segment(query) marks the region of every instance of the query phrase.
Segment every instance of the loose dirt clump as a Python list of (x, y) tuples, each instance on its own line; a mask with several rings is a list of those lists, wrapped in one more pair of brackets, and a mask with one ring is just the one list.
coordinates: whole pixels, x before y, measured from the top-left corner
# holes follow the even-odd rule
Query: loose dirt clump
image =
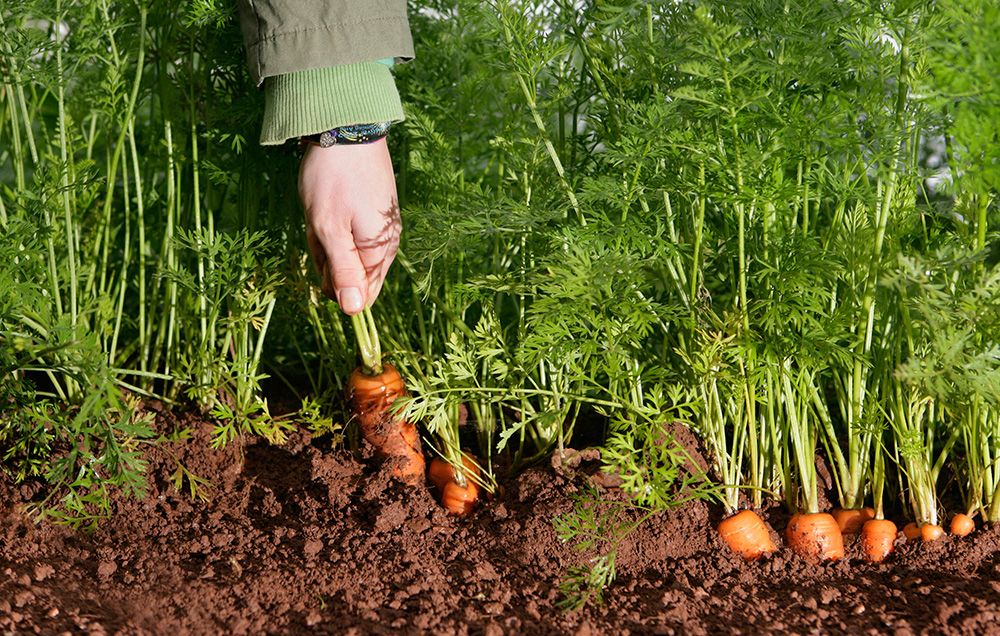
[[(643, 525), (619, 547), (617, 580), (600, 604), (571, 614), (558, 609), (558, 584), (566, 569), (587, 559), (556, 539), (551, 519), (572, 509), (571, 497), (586, 480), (585, 476), (546, 467), (528, 470), (467, 520), (447, 516), (427, 489), (408, 487), (387, 478), (376, 466), (298, 434), (281, 448), (248, 439), (217, 452), (207, 448), (207, 424), (162, 412), (160, 426), (192, 426), (194, 438), (150, 453), (150, 493), (144, 500), (117, 499), (111, 517), (92, 535), (30, 521), (19, 509), (40, 495), (38, 485), (14, 485), (0, 477), (0, 633), (183, 634), (325, 633), (330, 634), (701, 634), (781, 632), (808, 633), (1000, 633), (1000, 530), (981, 530), (966, 539), (901, 545), (885, 565), (865, 565), (853, 545), (847, 562), (813, 565), (785, 551), (753, 564), (730, 554), (713, 531), (709, 506), (696, 502), (666, 513)], [(171, 454), (211, 483), (208, 502), (193, 501), (170, 484), (176, 466)], [(780, 530), (785, 518), (777, 512), (769, 521)]]

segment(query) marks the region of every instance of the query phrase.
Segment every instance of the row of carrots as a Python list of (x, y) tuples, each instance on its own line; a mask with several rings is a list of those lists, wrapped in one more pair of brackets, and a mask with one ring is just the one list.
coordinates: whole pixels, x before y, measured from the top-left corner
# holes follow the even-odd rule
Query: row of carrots
[[(348, 382), (348, 400), (363, 437), (390, 465), (394, 476), (411, 485), (419, 485), (426, 478), (434, 488), (443, 507), (452, 514), (464, 516), (473, 510), (480, 498), (479, 469), (474, 461), (463, 455), (462, 466), (458, 468), (439, 457), (432, 460), (428, 469), (417, 429), (413, 423), (395, 416), (390, 409), (394, 401), (406, 395), (405, 382), (393, 364), (383, 364), (377, 355), (355, 369)], [(837, 509), (830, 513), (799, 513), (791, 517), (784, 532), (785, 541), (792, 550), (806, 557), (821, 560), (839, 560), (845, 557), (844, 538), (859, 535), (864, 559), (876, 563), (882, 562), (893, 550), (899, 531), (895, 523), (878, 516), (873, 508)], [(717, 531), (732, 550), (747, 560), (754, 560), (777, 550), (766, 523), (753, 510), (743, 510), (719, 523)], [(907, 540), (935, 541), (946, 533), (939, 525), (909, 523), (901, 530)], [(953, 517), (950, 526), (951, 534), (960, 537), (969, 535), (975, 528), (973, 518), (960, 512)]]
[[(799, 513), (790, 518), (784, 534), (786, 543), (795, 552), (808, 558), (823, 560), (839, 560), (845, 557), (845, 537), (860, 535), (860, 543), (864, 557), (868, 562), (879, 563), (886, 559), (893, 550), (899, 531), (895, 523), (890, 520), (877, 517), (873, 508), (854, 509), (837, 509), (830, 513)], [(719, 523), (717, 530), (722, 538), (732, 550), (747, 560), (754, 560), (778, 550), (765, 523), (753, 510), (743, 510)], [(944, 536), (945, 530), (939, 525), (909, 523), (901, 530), (907, 540), (935, 541)], [(968, 536), (975, 528), (975, 523), (969, 515), (960, 512), (953, 517), (950, 526), (951, 534), (959, 537)]]

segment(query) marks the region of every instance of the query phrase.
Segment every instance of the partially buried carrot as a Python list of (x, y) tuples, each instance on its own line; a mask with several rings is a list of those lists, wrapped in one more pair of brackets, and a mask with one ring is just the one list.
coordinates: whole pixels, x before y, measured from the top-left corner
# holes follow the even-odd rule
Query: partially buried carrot
[(754, 560), (776, 551), (776, 547), (763, 520), (752, 510), (743, 510), (721, 522), (717, 529), (722, 538), (732, 550), (747, 560)]
[(920, 526), (920, 535), (923, 542), (930, 542), (935, 541), (944, 536), (945, 532), (943, 528), (939, 525), (927, 523)]
[(844, 558), (844, 550), (843, 537), (836, 521), (829, 513), (798, 513), (791, 518), (785, 531), (786, 542), (796, 552), (803, 556), (825, 560), (838, 560)]
[(867, 561), (880, 564), (892, 551), (898, 531), (896, 525), (891, 521), (883, 519), (870, 519), (863, 524), (861, 531), (861, 543), (864, 556)]
[(373, 446), (378, 455), (388, 459), (392, 464), (392, 474), (412, 485), (422, 482), (425, 467), (425, 462), (418, 433), (414, 424), (395, 415), (390, 408), (396, 399), (406, 395), (405, 382), (392, 364), (383, 364), (378, 336), (371, 310), (367, 308), (352, 318), (362, 364), (352, 372), (347, 385), (347, 397), (364, 439)]
[(858, 509), (850, 509), (838, 508), (833, 511), (832, 515), (836, 521), (841, 531), (842, 535), (851, 535), (858, 534), (866, 522), (875, 518), (875, 511), (871, 508), (866, 507)]
[(963, 513), (957, 513), (952, 519), (950, 526), (951, 533), (956, 536), (961, 537), (967, 536), (975, 530), (975, 523), (970, 515)]
[(362, 435), (367, 442), (371, 444), (379, 455), (394, 461), (393, 474), (409, 483), (419, 483), (424, 473), (425, 463), (417, 430), (414, 424), (395, 416), (390, 410), (390, 406), (398, 398), (406, 395), (405, 385), (398, 371), (391, 364), (384, 364), (380, 374), (368, 374), (361, 366), (353, 372), (348, 383), (348, 396)]
[(474, 461), (463, 455), (462, 459), (463, 475), (457, 474), (453, 466), (442, 458), (436, 458), (431, 461), (428, 478), (437, 490), (443, 507), (451, 513), (460, 516), (468, 515), (478, 502), (480, 489), (474, 478), (479, 476), (479, 470)]
[(921, 532), (919, 526), (914, 522), (910, 522), (905, 525), (902, 530), (905, 537), (908, 541), (913, 540), (921, 536)]

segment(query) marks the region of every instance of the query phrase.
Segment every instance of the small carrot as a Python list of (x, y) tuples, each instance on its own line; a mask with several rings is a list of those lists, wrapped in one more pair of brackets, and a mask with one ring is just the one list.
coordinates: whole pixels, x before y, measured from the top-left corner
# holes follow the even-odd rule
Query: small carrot
[(975, 530), (975, 523), (970, 515), (963, 513), (957, 513), (952, 519), (950, 526), (950, 531), (954, 536), (963, 537), (968, 535)]
[(927, 523), (920, 526), (920, 535), (923, 542), (930, 542), (935, 541), (944, 536), (945, 532), (943, 528), (939, 525)]
[(793, 550), (801, 555), (822, 560), (838, 560), (843, 558), (845, 553), (842, 534), (836, 520), (829, 513), (798, 513), (791, 518), (785, 531), (786, 542)]
[(892, 521), (874, 518), (865, 522), (861, 530), (861, 543), (864, 556), (867, 561), (880, 564), (892, 551), (898, 531), (896, 526)]
[(440, 458), (436, 458), (431, 461), (428, 477), (431, 482), (439, 492), (441, 503), (450, 513), (460, 516), (468, 514), (478, 503), (480, 488), (472, 476), (479, 477), (479, 470), (475, 462), (463, 455), (462, 460), (464, 474), (459, 475), (451, 464)]
[(875, 518), (875, 512), (873, 508), (866, 507), (858, 509), (850, 509), (838, 508), (833, 511), (832, 515), (836, 521), (841, 531), (842, 535), (854, 535), (859, 533), (866, 522)]
[(747, 560), (755, 560), (766, 554), (774, 553), (777, 549), (772, 539), (765, 523), (753, 510), (743, 510), (721, 522), (717, 529), (722, 538), (732, 550)]
[(902, 531), (904, 535), (907, 540), (914, 540), (920, 537), (921, 535), (920, 527), (914, 522), (910, 522), (903, 527)]
[(390, 407), (397, 398), (406, 395), (405, 385), (398, 371), (390, 364), (383, 364), (381, 374), (366, 373), (362, 367), (355, 369), (348, 382), (347, 390), (353, 413), (365, 440), (372, 445), (380, 456), (395, 460), (393, 474), (409, 483), (418, 483), (423, 477), (425, 465), (418, 433), (414, 424), (394, 416), (390, 411)]

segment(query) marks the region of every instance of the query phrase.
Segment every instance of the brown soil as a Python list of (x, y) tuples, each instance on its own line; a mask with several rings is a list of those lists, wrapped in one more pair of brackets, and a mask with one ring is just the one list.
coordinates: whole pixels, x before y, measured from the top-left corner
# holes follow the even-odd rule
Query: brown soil
[[(117, 500), (111, 517), (92, 535), (46, 524), (36, 526), (16, 510), (39, 494), (39, 485), (14, 486), (0, 476), (0, 633), (241, 634), (280, 633), (393, 634), (408, 633), (535, 634), (896, 633), (1000, 633), (1000, 529), (980, 530), (966, 539), (902, 545), (885, 565), (867, 565), (856, 557), (833, 565), (813, 565), (785, 552), (749, 565), (727, 552), (711, 529), (718, 511), (698, 502), (654, 518), (622, 543), (618, 561), (618, 578), (601, 604), (570, 614), (557, 608), (559, 577), (586, 558), (558, 541), (550, 519), (572, 508), (570, 498), (583, 478), (547, 467), (530, 470), (511, 483), (497, 499), (464, 521), (447, 516), (426, 491), (388, 481), (374, 465), (300, 436), (280, 449), (249, 440), (218, 453), (207, 449), (207, 428), (192, 421), (196, 436), (169, 448), (188, 468), (212, 482), (210, 503), (193, 502), (169, 484), (175, 464), (163, 449), (150, 454), (150, 495), (143, 501)], [(769, 521), (780, 529), (785, 518), (776, 512)], [(174, 422), (172, 415), (160, 414), (162, 426)]]

